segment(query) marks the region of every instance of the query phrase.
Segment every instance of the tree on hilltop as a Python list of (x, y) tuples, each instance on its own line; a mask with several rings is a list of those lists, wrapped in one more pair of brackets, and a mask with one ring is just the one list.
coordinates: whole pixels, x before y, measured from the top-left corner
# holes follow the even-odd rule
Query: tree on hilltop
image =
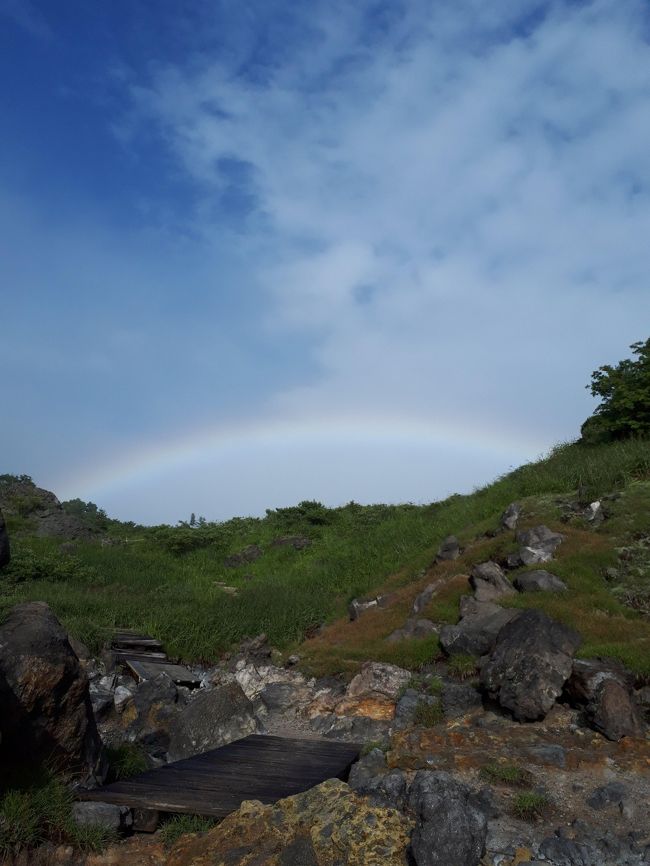
[(581, 429), (582, 441), (588, 444), (592, 444), (640, 436), (650, 436), (650, 338), (644, 342), (636, 342), (630, 347), (635, 358), (621, 360), (616, 366), (604, 365), (592, 373), (591, 384), (587, 386), (591, 391), (592, 395), (600, 398), (601, 402), (592, 416), (585, 421)]

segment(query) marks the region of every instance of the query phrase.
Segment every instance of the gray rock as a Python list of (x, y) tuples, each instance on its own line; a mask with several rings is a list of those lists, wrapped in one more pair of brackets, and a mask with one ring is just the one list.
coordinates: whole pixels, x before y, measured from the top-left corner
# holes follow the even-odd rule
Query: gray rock
[(72, 816), (75, 823), (80, 826), (89, 825), (99, 825), (117, 832), (124, 831), (132, 827), (133, 821), (131, 809), (127, 806), (123, 806), (101, 802), (75, 802), (72, 806)]
[(168, 750), (169, 761), (180, 760), (216, 748), (258, 731), (258, 724), (253, 712), (253, 706), (239, 685), (233, 682), (201, 693), (176, 715), (169, 727), (170, 740)]
[(396, 707), (394, 721), (394, 725), (396, 729), (402, 729), (413, 723), (415, 713), (422, 694), (415, 689), (407, 689), (397, 702)]
[(495, 646), (497, 638), (503, 627), (519, 615), (519, 611), (505, 609), (495, 604), (487, 602), (482, 603), (472, 599), (463, 600), (461, 607), (462, 618), (457, 625), (444, 626), (440, 631), (440, 642), (443, 649), (448, 655), (459, 654), (466, 654), (479, 657), (490, 653)]
[(540, 855), (555, 866), (646, 866), (650, 861), (650, 848), (638, 845), (633, 836), (619, 837), (610, 830), (603, 831), (598, 827), (590, 826), (575, 820), (567, 832), (566, 828), (558, 829), (554, 836), (545, 838), (539, 848)]
[(96, 720), (100, 721), (104, 719), (109, 715), (114, 706), (114, 697), (112, 691), (103, 689), (93, 689), (90, 694), (92, 709)]
[(349, 604), (348, 609), (350, 621), (355, 621), (363, 614), (369, 610), (384, 607), (388, 601), (388, 596), (380, 595), (375, 597), (367, 599), (353, 599)]
[(411, 678), (411, 672), (391, 664), (376, 662), (365, 662), (360, 671), (350, 682), (347, 691), (348, 697), (361, 697), (378, 695), (396, 699), (401, 691)]
[(628, 792), (627, 786), (619, 782), (611, 782), (603, 786), (597, 787), (587, 799), (587, 804), (592, 808), (596, 810), (601, 810), (611, 805), (618, 805), (625, 799)]
[(457, 559), (460, 556), (461, 548), (458, 540), (455, 536), (451, 535), (444, 539), (437, 552), (436, 557), (436, 561), (448, 561)]
[(553, 531), (544, 525), (539, 525), (529, 529), (521, 531), (517, 533), (517, 541), (524, 547), (536, 548), (547, 547), (554, 549), (564, 540), (564, 535)]
[(412, 606), (412, 613), (415, 617), (419, 614), (428, 606), (440, 585), (439, 581), (430, 584), (416, 596)]
[(466, 786), (456, 781), (448, 773), (419, 770), (416, 775), (409, 791), (408, 804), (417, 819), (417, 825), (412, 835), (412, 852), (417, 866), (478, 866), (484, 852), (487, 833), (487, 820), (485, 814), (478, 806), (476, 798)]
[(553, 559), (553, 550), (546, 547), (533, 548), (527, 547), (522, 547), (518, 553), (518, 564), (525, 566), (547, 563)]
[(427, 619), (409, 618), (403, 627), (395, 630), (385, 639), (389, 642), (395, 642), (407, 639), (422, 639), (431, 635), (437, 633), (438, 629), (433, 622)]
[(531, 746), (526, 750), (529, 754), (540, 761), (544, 764), (564, 768), (566, 767), (566, 751), (562, 746), (555, 744), (543, 744), (536, 746)]
[(501, 568), (497, 563), (490, 561), (473, 566), (470, 577), (470, 583), (474, 589), (474, 594), (477, 601), (482, 602), (493, 602), (504, 596), (516, 594)]
[(9, 536), (6, 528), (6, 524), (1, 509), (0, 512), (0, 569), (9, 564), (11, 558), (10, 549)]
[(364, 756), (361, 757), (352, 767), (349, 774), (348, 783), (353, 790), (358, 791), (362, 790), (372, 779), (380, 775), (386, 774), (388, 770), (385, 753), (380, 748), (374, 748)]
[(235, 568), (254, 562), (264, 554), (262, 550), (258, 545), (252, 544), (242, 550), (227, 557), (224, 561), (224, 565), (229, 568)]
[(117, 712), (122, 712), (126, 704), (130, 701), (134, 694), (134, 691), (124, 686), (119, 685), (115, 690), (113, 695), (114, 705)]
[(282, 712), (292, 709), (309, 700), (311, 693), (310, 689), (305, 683), (297, 681), (298, 682), (272, 682), (265, 686), (260, 693), (259, 696), (269, 711), (278, 711)]
[(88, 771), (93, 769), (99, 756), (100, 744), (91, 703), (87, 676), (69, 644), (66, 632), (45, 602), (31, 602), (14, 606), (0, 629), (0, 755), (0, 765), (9, 766), (14, 764), (26, 770), (30, 763), (44, 763), (51, 760), (61, 769)]
[(572, 671), (572, 657), (580, 643), (580, 638), (576, 631), (553, 620), (541, 611), (527, 609), (502, 629), (498, 636), (495, 649), (489, 660), (481, 669), (480, 682), (489, 695), (512, 713), (519, 721), (543, 719), (560, 694)]
[(516, 576), (513, 582), (516, 589), (522, 592), (550, 592), (567, 591), (567, 586), (560, 578), (545, 570), (535, 570)]
[[(141, 744), (149, 755), (157, 759), (165, 760), (170, 739), (170, 727), (181, 709), (177, 706), (178, 694), (177, 688), (167, 674), (162, 673), (151, 679), (138, 684), (131, 698), (124, 707), (122, 712), (123, 718), (127, 715), (129, 720), (125, 730), (126, 739)], [(119, 687), (124, 685), (118, 677)]]
[(615, 662), (596, 659), (574, 660), (571, 676), (566, 687), (567, 695), (573, 704), (583, 708), (588, 722), (594, 728), (610, 740), (617, 741), (625, 736), (643, 737), (645, 726), (641, 711), (636, 702), (632, 690), (632, 677), (623, 666)]
[(521, 514), (521, 506), (516, 503), (511, 503), (504, 511), (500, 521), (501, 528), (505, 530), (514, 530), (516, 527)]
[(448, 681), (444, 683), (441, 698), (443, 711), (445, 718), (449, 719), (461, 717), (469, 713), (482, 708), (482, 699), (481, 695), (477, 689), (471, 685), (466, 683), (458, 683)]
[(407, 778), (403, 770), (395, 769), (391, 771), (368, 780), (364, 786), (356, 789), (358, 793), (368, 797), (374, 805), (403, 810), (406, 804), (407, 792)]

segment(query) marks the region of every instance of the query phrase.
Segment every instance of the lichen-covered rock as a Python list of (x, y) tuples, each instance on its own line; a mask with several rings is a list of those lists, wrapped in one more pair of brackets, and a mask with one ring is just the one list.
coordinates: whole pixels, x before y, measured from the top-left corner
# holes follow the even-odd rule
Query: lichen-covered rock
[(534, 570), (517, 576), (513, 582), (517, 590), (521, 592), (558, 592), (567, 590), (567, 586), (560, 578), (545, 570)]
[(409, 681), (412, 675), (409, 671), (388, 663), (372, 662), (365, 662), (360, 671), (351, 681), (347, 690), (348, 696), (353, 698), (364, 697), (384, 696), (392, 700), (396, 699), (402, 689)]
[(31, 762), (55, 761), (58, 767), (78, 771), (91, 771), (98, 758), (100, 743), (92, 710), (87, 676), (70, 646), (66, 633), (47, 604), (43, 602), (31, 602), (14, 606), (0, 629), (0, 731), (2, 738), (0, 745), (0, 765), (7, 766), (14, 763), (25, 767)]
[(581, 641), (577, 632), (536, 610), (526, 610), (503, 628), (499, 634), (494, 652), (486, 664), (482, 667), (480, 677), (482, 687), (519, 721), (543, 719), (559, 697), (572, 669), (572, 658)]
[(244, 802), (239, 809), (206, 834), (199, 837), (183, 837), (170, 852), (166, 866), (263, 866), (383, 866), (407, 866), (407, 846), (413, 823), (397, 810), (374, 805), (354, 792), (342, 781), (331, 779), (308, 791), (267, 806), (255, 801)]
[(514, 530), (516, 527), (521, 514), (521, 506), (517, 503), (511, 503), (505, 510), (502, 515), (500, 522), (501, 528), (505, 530)]
[(474, 566), (471, 571), (470, 583), (473, 588), (476, 600), (480, 602), (493, 602), (504, 596), (515, 594), (515, 590), (509, 582), (500, 566), (496, 562), (488, 561)]

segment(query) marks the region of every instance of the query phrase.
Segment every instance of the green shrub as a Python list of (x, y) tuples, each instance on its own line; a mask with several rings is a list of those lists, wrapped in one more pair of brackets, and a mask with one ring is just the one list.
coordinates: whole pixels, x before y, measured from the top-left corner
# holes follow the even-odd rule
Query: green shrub
[(430, 702), (422, 700), (416, 705), (414, 716), (414, 724), (426, 727), (431, 727), (441, 722), (444, 716), (441, 702), (437, 700)]
[(480, 776), (486, 781), (493, 783), (499, 783), (519, 787), (528, 786), (530, 779), (529, 774), (521, 768), (511, 764), (502, 764), (497, 762), (493, 762), (480, 768)]
[(512, 803), (512, 810), (514, 815), (522, 820), (526, 820), (530, 821), (543, 816), (550, 810), (551, 804), (549, 799), (546, 795), (534, 792), (523, 792), (515, 796)]
[(130, 743), (123, 743), (118, 746), (106, 748), (106, 757), (109, 767), (109, 775), (110, 779), (115, 781), (132, 777), (150, 769), (150, 763), (146, 754), (142, 748), (136, 744)]
[(477, 673), (477, 668), (476, 659), (472, 656), (464, 654), (454, 654), (449, 658), (448, 665), (449, 674), (461, 680), (472, 678)]
[(167, 847), (171, 847), (182, 835), (190, 833), (199, 833), (206, 832), (216, 825), (217, 822), (213, 819), (197, 815), (182, 814), (172, 816), (161, 828), (160, 833), (163, 842)]
[(14, 545), (12, 549), (12, 557), (10, 562), (2, 571), (2, 576), (16, 583), (33, 580), (66, 581), (91, 581), (97, 577), (97, 572), (86, 565), (77, 557), (46, 549), (40, 550), (30, 546)]

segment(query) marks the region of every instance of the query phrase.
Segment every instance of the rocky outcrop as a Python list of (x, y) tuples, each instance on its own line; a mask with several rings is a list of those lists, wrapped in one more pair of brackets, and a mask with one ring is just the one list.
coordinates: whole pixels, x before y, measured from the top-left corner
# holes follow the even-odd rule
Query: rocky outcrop
[(484, 852), (487, 834), (487, 819), (470, 789), (444, 772), (418, 771), (410, 788), (408, 802), (419, 823), (412, 834), (412, 852), (417, 866), (478, 866)]
[(534, 570), (516, 576), (513, 581), (514, 585), (519, 592), (559, 592), (568, 590), (566, 584), (557, 576), (545, 570)]
[(380, 696), (395, 700), (411, 678), (411, 672), (391, 664), (376, 662), (365, 662), (360, 671), (351, 681), (347, 691), (349, 697), (375, 697)]
[(70, 539), (91, 538), (99, 534), (99, 530), (85, 522), (75, 515), (67, 513), (54, 493), (38, 487), (32, 481), (19, 480), (2, 488), (0, 492), (0, 507), (8, 514), (17, 514), (32, 521), (36, 535), (43, 537), (61, 537)]
[(495, 646), (497, 638), (504, 626), (519, 615), (519, 611), (506, 609), (489, 602), (478, 602), (475, 598), (465, 597), (461, 603), (461, 618), (458, 624), (444, 626), (440, 631), (440, 642), (443, 649), (448, 655), (470, 655), (479, 657), (490, 653)]
[(66, 632), (45, 602), (31, 602), (14, 606), (0, 630), (0, 694), (2, 698), (0, 754), (5, 765), (26, 766), (33, 762), (54, 761), (59, 768), (76, 771), (91, 771), (98, 758), (100, 743), (91, 706), (87, 676), (70, 646)]
[(574, 660), (571, 675), (566, 687), (567, 695), (574, 704), (584, 708), (585, 715), (590, 725), (610, 740), (617, 741), (625, 736), (642, 737), (645, 727), (641, 711), (636, 702), (632, 690), (632, 678), (622, 666), (614, 662), (592, 659), (592, 660)]
[(534, 720), (544, 718), (562, 692), (564, 685), (572, 672), (572, 658), (580, 643), (580, 637), (574, 630), (553, 620), (541, 611), (527, 609), (502, 629), (498, 636), (495, 649), (487, 663), (481, 669), (480, 682), (490, 697), (496, 700), (520, 721)]
[(217, 827), (200, 837), (184, 837), (171, 852), (167, 866), (188, 866), (192, 864), (230, 864), (238, 866), (354, 866), (407, 866), (407, 851), (412, 822), (405, 816), (394, 809), (373, 805), (369, 800), (354, 793), (348, 785), (333, 778), (308, 791), (266, 806), (256, 801), (244, 802), (238, 810), (223, 820)]
[(4, 517), (0, 509), (0, 569), (2, 568), (10, 562), (10, 549), (9, 538)]
[(513, 568), (523, 565), (530, 565), (544, 563), (552, 560), (555, 551), (565, 538), (562, 534), (554, 532), (544, 525), (539, 525), (517, 533), (517, 541), (521, 546), (518, 552), (510, 555), (508, 559), (508, 566)]
[(489, 561), (473, 566), (470, 577), (470, 583), (473, 589), (476, 600), (480, 602), (494, 602), (505, 596), (514, 595), (515, 591), (499, 565), (493, 561)]

